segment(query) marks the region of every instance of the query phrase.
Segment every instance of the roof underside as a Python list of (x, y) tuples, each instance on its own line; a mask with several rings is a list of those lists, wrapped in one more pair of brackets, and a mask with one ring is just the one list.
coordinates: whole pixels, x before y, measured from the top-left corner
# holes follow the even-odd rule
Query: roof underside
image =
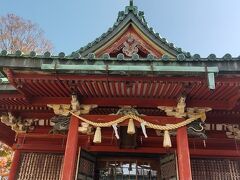
[[(0, 55), (0, 78), (8, 77), (9, 83), (0, 82), (0, 115), (4, 113), (11, 112), (15, 115), (24, 118), (48, 119), (54, 116), (52, 109), (48, 108), (46, 104), (70, 104), (72, 93), (77, 94), (81, 104), (95, 104), (99, 107), (90, 112), (92, 114), (110, 114), (116, 112), (120, 106), (128, 105), (134, 107), (142, 114), (153, 116), (165, 116), (164, 112), (158, 109), (157, 106), (176, 106), (178, 97), (183, 94), (187, 95), (187, 107), (208, 107), (213, 108), (213, 111), (207, 113), (209, 123), (234, 123), (239, 124), (240, 120), (240, 57), (234, 58), (228, 53), (222, 58), (217, 58), (213, 53), (206, 58), (202, 58), (197, 54), (192, 56), (188, 53), (184, 52), (162, 38), (150, 28), (145, 20), (143, 12), (137, 10), (136, 6), (127, 6), (125, 11), (119, 12), (117, 20), (113, 27), (96, 40), (69, 56), (61, 53), (57, 56), (52, 56), (48, 51), (43, 55), (37, 55), (33, 51), (29, 54), (25, 55), (18, 51), (14, 54), (8, 55), (6, 51), (2, 51)], [(14, 141), (14, 133), (0, 122), (0, 136), (2, 128), (8, 133), (12, 133), (12, 140), (7, 142), (10, 144)], [(209, 76), (216, 80), (214, 82), (215, 89), (209, 90)], [(6, 133), (3, 139), (7, 141)]]

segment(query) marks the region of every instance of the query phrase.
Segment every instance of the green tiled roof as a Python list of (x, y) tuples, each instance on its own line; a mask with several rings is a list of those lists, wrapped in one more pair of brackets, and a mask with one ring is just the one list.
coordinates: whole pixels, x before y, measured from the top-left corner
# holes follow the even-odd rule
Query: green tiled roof
[(65, 55), (65, 53), (61, 52), (57, 55), (53, 55), (49, 52), (45, 52), (44, 54), (39, 55), (37, 54), (33, 51), (28, 54), (24, 54), (20, 51), (19, 50), (17, 51), (13, 54), (8, 54), (6, 50), (2, 50), (0, 53), (0, 58), (20, 58), (36, 60), (40, 59), (65, 60), (100, 60), (111, 61), (115, 60), (124, 62), (124, 61), (128, 62), (133, 61), (143, 61), (141, 62), (148, 61), (167, 61), (171, 62), (192, 61), (204, 61), (202, 62), (209, 61), (214, 61), (212, 62), (219, 61), (240, 61), (240, 56), (236, 57), (232, 57), (232, 55), (228, 53), (226, 54), (222, 57), (218, 57), (214, 54), (211, 54), (207, 57), (202, 57), (198, 54), (195, 54), (191, 56), (187, 56), (183, 53), (179, 53), (176, 57), (177, 58), (172, 58), (167, 55), (164, 55), (160, 58), (155, 58), (153, 55), (149, 54), (146, 58), (142, 58), (135, 54), (131, 58), (127, 58), (121, 53), (116, 56), (118, 57), (110, 57), (110, 55), (106, 53), (101, 57), (96, 57), (94, 53), (90, 53), (86, 56), (81, 56), (79, 52), (74, 52), (70, 55)]
[(158, 32), (157, 34), (152, 27), (150, 27), (145, 19), (143, 11), (138, 11), (138, 10), (137, 6), (133, 6), (130, 2), (130, 6), (126, 6), (125, 11), (120, 11), (118, 14), (117, 20), (116, 21), (113, 25), (113, 26), (109, 28), (107, 32), (104, 33), (93, 41), (89, 43), (85, 46), (80, 48), (77, 52), (83, 55), (84, 56), (92, 51), (87, 51), (90, 49), (94, 49), (94, 45), (95, 46), (112, 34), (113, 34), (114, 31), (117, 31), (126, 24), (130, 21), (139, 26), (142, 31), (143, 32), (153, 39), (160, 47), (164, 47), (167, 51), (171, 51), (171, 53), (169, 54), (177, 55), (183, 52), (186, 57), (190, 57), (192, 55), (188, 52), (184, 52), (181, 48), (175, 47), (175, 45), (174, 44), (167, 41), (166, 38), (161, 37)]
[[(124, 62), (138, 61), (142, 62), (151, 61), (177, 62), (186, 61), (193, 62), (200, 61), (198, 62), (215, 61), (240, 61), (240, 57), (233, 57), (228, 53), (222, 57), (218, 57), (217, 58), (215, 54), (211, 54), (207, 57), (202, 57), (198, 54), (191, 55), (189, 52), (185, 52), (180, 48), (175, 47), (173, 43), (169, 43), (165, 38), (163, 38), (150, 27), (145, 19), (143, 11), (138, 11), (138, 7), (133, 5), (132, 1), (130, 1), (130, 5), (125, 7), (125, 11), (119, 11), (117, 19), (113, 26), (105, 33), (104, 33), (98, 38), (97, 38), (92, 42), (83, 47), (69, 55), (65, 55), (65, 53), (61, 52), (57, 55), (53, 55), (49, 52), (45, 52), (44, 54), (40, 55), (36, 54), (36, 52), (32, 51), (27, 54), (23, 54), (19, 49), (14, 54), (10, 54), (5, 50), (0, 51), (0, 57), (13, 58), (20, 58), (36, 60), (49, 60), (47, 59), (56, 60), (89, 60), (120, 61)], [(155, 58), (153, 55), (149, 54), (146, 58), (142, 58), (135, 54), (132, 58), (127, 58), (121, 53), (116, 56), (118, 57), (112, 57), (108, 54), (103, 54), (102, 57), (96, 57), (94, 53), (90, 50), (94, 50), (94, 48), (97, 48), (102, 45), (107, 38), (110, 38), (116, 34), (120, 29), (126, 25), (130, 21), (134, 23), (158, 45), (162, 47), (169, 53), (174, 55), (174, 58), (170, 57), (166, 54), (159, 58)], [(0, 77), (4, 76), (0, 70)]]

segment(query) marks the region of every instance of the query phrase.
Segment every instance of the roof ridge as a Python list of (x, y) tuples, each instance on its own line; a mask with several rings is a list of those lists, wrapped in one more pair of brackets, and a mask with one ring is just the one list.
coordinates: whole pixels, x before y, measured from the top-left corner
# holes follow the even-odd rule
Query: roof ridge
[[(38, 59), (42, 59), (63, 60), (104, 60), (108, 61), (115, 60), (122, 60), (122, 61), (126, 60), (126, 62), (131, 62), (128, 60), (132, 60), (134, 61), (139, 60), (144, 63), (144, 60), (148, 61), (152, 61), (159, 62), (157, 61), (162, 60), (165, 62), (178, 62), (183, 61), (181, 62), (188, 61), (200, 61), (207, 62), (207, 61), (211, 62), (230, 61), (228, 62), (236, 61), (240, 61), (240, 56), (234, 58), (231, 54), (227, 53), (221, 57), (217, 57), (214, 53), (210, 54), (206, 57), (202, 57), (198, 54), (195, 54), (189, 57), (182, 53), (179, 53), (176, 57), (172, 58), (167, 55), (163, 55), (162, 57), (156, 58), (149, 54), (146, 58), (139, 57), (135, 58), (135, 56), (131, 58), (126, 58), (123, 56), (123, 58), (117, 57), (110, 57), (109, 54), (105, 53), (102, 57), (96, 57), (94, 53), (89, 53), (86, 57), (82, 57), (78, 52), (74, 52), (73, 54), (69, 55), (65, 55), (65, 53), (61, 51), (58, 55), (54, 55), (49, 52), (48, 51), (43, 54), (38, 54), (33, 51), (29, 53), (25, 54), (18, 50), (14, 53), (9, 54), (6, 50), (2, 50), (1, 52), (0, 50), (0, 57), (7, 58), (5, 57), (12, 58), (21, 58)], [(121, 53), (117, 55), (123, 55), (122, 53)], [(1, 76), (1, 69), (0, 71), (0, 78)], [(175, 60), (177, 61), (172, 61)]]
[(109, 28), (107, 32), (104, 33), (100, 36), (86, 45), (82, 47), (78, 50), (73, 52), (74, 53), (76, 52), (81, 54), (88, 50), (101, 41), (114, 31), (119, 25), (129, 14), (133, 14), (136, 18), (141, 24), (148, 32), (153, 38), (161, 44), (167, 48), (167, 52), (169, 50), (173, 52), (174, 52), (175, 55), (182, 53), (184, 53), (186, 57), (191, 57), (191, 54), (188, 52), (184, 51), (180, 48), (176, 47), (174, 44), (167, 41), (166, 38), (161, 37), (159, 34), (160, 33), (156, 33), (153, 28), (149, 26), (146, 20), (144, 15), (144, 11), (138, 11), (138, 7), (133, 5), (134, 4), (130, 4), (130, 6), (126, 6), (125, 9), (125, 11), (119, 11), (118, 14), (117, 19), (113, 25), (113, 26)]

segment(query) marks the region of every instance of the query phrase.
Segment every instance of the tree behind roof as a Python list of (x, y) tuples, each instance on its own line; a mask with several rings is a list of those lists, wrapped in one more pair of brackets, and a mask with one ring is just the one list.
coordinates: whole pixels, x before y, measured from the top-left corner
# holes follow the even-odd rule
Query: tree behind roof
[[(30, 51), (34, 51), (37, 53), (42, 54), (47, 51), (52, 51), (53, 47), (51, 42), (45, 38), (43, 30), (37, 25), (28, 20), (25, 20), (22, 18), (13, 14), (8, 14), (5, 16), (0, 16), (0, 50), (6, 50), (10, 53), (14, 53), (16, 50), (20, 50), (24, 53), (29, 53)], [(10, 168), (13, 152), (9, 147), (0, 142), (0, 179), (3, 178), (7, 179)], [(0, 70), (0, 78), (2, 77)], [(1, 66), (0, 69), (1, 71)]]
[(13, 153), (12, 149), (1, 142), (0, 143), (0, 179), (4, 177), (7, 177), (9, 173), (12, 159)]
[(34, 51), (40, 54), (42, 54), (47, 51), (51, 51), (53, 48), (52, 43), (48, 40), (46, 39), (44, 35), (44, 31), (36, 24), (31, 22), (30, 20), (26, 20), (20, 17), (13, 14), (8, 14), (5, 16), (0, 17), (0, 49), (5, 50), (6, 50), (10, 53), (14, 53), (16, 50), (20, 50), (24, 53), (29, 53), (30, 51)]

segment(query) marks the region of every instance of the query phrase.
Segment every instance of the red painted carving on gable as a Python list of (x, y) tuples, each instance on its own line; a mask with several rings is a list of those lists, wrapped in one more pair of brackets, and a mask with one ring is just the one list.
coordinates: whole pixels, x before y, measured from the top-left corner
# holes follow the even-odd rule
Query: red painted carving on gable
[(131, 36), (129, 36), (129, 37), (123, 44), (124, 46), (122, 50), (125, 55), (129, 57), (131, 57), (133, 54), (138, 52), (138, 47), (139, 43)]
[(111, 57), (115, 57), (118, 55), (116, 54), (122, 53), (127, 57), (132, 57), (132, 55), (136, 53), (137, 54), (141, 57), (144, 58), (146, 58), (148, 54), (152, 54), (153, 56), (158, 57), (158, 58), (162, 56), (162, 53), (157, 50), (153, 47), (151, 46), (149, 42), (138, 34), (131, 25), (130, 25), (126, 31), (118, 38), (112, 43), (108, 45), (105, 49), (97, 53), (96, 55), (99, 57), (105, 53), (111, 54), (110, 55)]

